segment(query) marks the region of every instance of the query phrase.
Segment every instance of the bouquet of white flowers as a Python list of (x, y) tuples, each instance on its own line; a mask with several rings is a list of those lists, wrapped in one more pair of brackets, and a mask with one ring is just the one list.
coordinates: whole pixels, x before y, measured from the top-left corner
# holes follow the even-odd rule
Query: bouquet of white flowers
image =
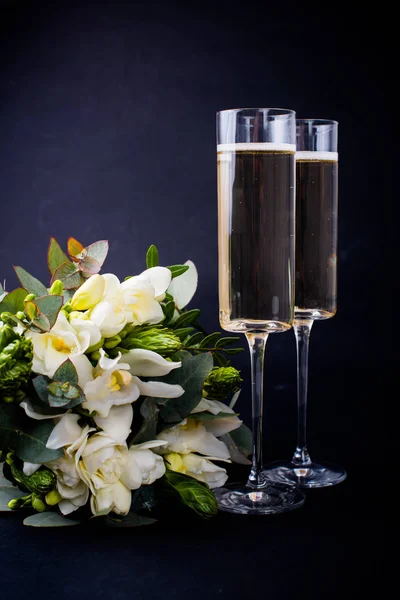
[(121, 282), (114, 274), (100, 272), (108, 251), (108, 241), (98, 241), (86, 247), (73, 238), (68, 239), (68, 257), (55, 239), (51, 238), (48, 251), (48, 263), (51, 277), (49, 288), (19, 266), (14, 268), (22, 286), (7, 293), (0, 284), (0, 461), (0, 508), (4, 510), (30, 510), (23, 523), (37, 526), (72, 525), (90, 517), (102, 517), (106, 524), (132, 526), (152, 523), (162, 509), (171, 504), (185, 505), (206, 519), (217, 513), (217, 504), (211, 489), (221, 486), (228, 480), (224, 463), (233, 461), (246, 464), (251, 450), (251, 434), (232, 409), (240, 392), (241, 376), (226, 357), (242, 350), (231, 346), (240, 338), (223, 336), (218, 332), (207, 335), (198, 322), (200, 310), (186, 308), (197, 289), (198, 274), (193, 262), (166, 267), (158, 266), (158, 250), (152, 245), (146, 255), (146, 270)]

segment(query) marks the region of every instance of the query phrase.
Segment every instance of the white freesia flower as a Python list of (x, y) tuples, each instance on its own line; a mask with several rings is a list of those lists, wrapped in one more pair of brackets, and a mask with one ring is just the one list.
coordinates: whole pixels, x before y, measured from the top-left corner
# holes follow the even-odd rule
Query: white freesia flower
[(35, 373), (45, 375), (52, 379), (55, 372), (64, 361), (69, 358), (71, 359), (84, 353), (90, 345), (91, 339), (90, 333), (84, 329), (77, 331), (74, 328), (68, 321), (63, 312), (59, 312), (56, 323), (48, 333), (38, 333), (29, 331), (25, 334), (27, 338), (31, 339), (33, 346), (33, 362), (32, 369)]
[(88, 499), (89, 493), (89, 488), (81, 478), (76, 466), (76, 461), (75, 454), (77, 450), (86, 440), (88, 435), (96, 429), (86, 426), (82, 428), (78, 425), (79, 415), (67, 413), (59, 419), (47, 442), (46, 447), (54, 449), (64, 447), (64, 456), (49, 462), (45, 465), (54, 472), (57, 478), (57, 489), (62, 498), (58, 506), (63, 514), (69, 514), (81, 506), (85, 505)]
[(187, 454), (169, 453), (164, 458), (168, 463), (171, 470), (185, 474), (208, 484), (211, 489), (224, 485), (228, 478), (227, 473), (225, 469), (216, 465), (208, 458), (199, 456), (191, 453)]
[(167, 445), (158, 451), (163, 454), (171, 452), (176, 452), (182, 454), (187, 454), (195, 452), (205, 455), (227, 460), (230, 456), (229, 451), (225, 443), (217, 439), (213, 434), (208, 432), (204, 426), (200, 422), (193, 419), (185, 419), (180, 423), (163, 431), (157, 437), (157, 439), (166, 441)]
[(189, 268), (186, 272), (172, 280), (167, 290), (173, 297), (177, 308), (181, 309), (187, 306), (193, 297), (196, 291), (198, 282), (198, 273), (195, 265), (192, 261), (188, 260), (184, 264), (189, 266)]
[[(101, 356), (97, 366), (93, 370), (87, 357), (82, 357), (76, 362), (79, 384), (83, 389), (87, 400), (81, 405), (90, 412), (95, 411), (101, 418), (107, 418), (112, 407), (130, 404), (138, 399), (140, 395), (146, 395), (157, 397), (175, 398), (181, 396), (184, 392), (183, 388), (179, 385), (168, 384), (163, 382), (142, 382), (135, 374), (142, 369), (143, 361), (138, 359), (137, 363), (130, 356), (129, 361), (125, 360), (129, 353), (123, 355), (119, 353), (117, 357), (112, 359), (106, 357), (103, 349), (99, 349)], [(140, 351), (150, 353), (150, 357), (146, 355), (145, 363), (147, 367), (146, 374), (156, 377), (165, 373), (164, 361), (170, 365), (169, 369), (176, 368), (182, 363), (170, 363), (154, 352)]]
[(105, 283), (104, 279), (100, 274), (95, 274), (86, 280), (77, 290), (74, 294), (71, 300), (71, 306), (72, 310), (85, 310), (93, 308), (95, 305), (99, 303), (102, 298), (104, 293)]
[(99, 432), (84, 441), (76, 454), (76, 465), (81, 478), (88, 486), (92, 492), (91, 501), (91, 508), (94, 515), (112, 511), (122, 515), (129, 513), (131, 502), (131, 491), (145, 485), (152, 483), (164, 474), (165, 468), (162, 458), (152, 452), (150, 448), (157, 447), (163, 443), (159, 441), (151, 441), (137, 446), (133, 446), (128, 450), (126, 443), (120, 444), (104, 432)]
[(197, 406), (192, 411), (191, 415), (196, 419), (196, 413), (203, 412), (208, 412), (216, 416), (221, 413), (228, 413), (233, 415), (207, 420), (201, 421), (202, 425), (206, 428), (207, 431), (213, 434), (217, 437), (224, 435), (240, 427), (243, 422), (235, 415), (234, 410), (222, 402), (214, 400), (209, 400), (203, 398)]
[(102, 336), (98, 325), (89, 319), (85, 317), (85, 313), (74, 312), (69, 315), (69, 322), (77, 334), (83, 336), (89, 334), (89, 347), (97, 344), (101, 340)]
[(124, 301), (124, 295), (121, 289), (121, 285), (119, 279), (113, 274), (105, 274), (101, 276), (104, 282), (104, 292), (100, 302), (89, 312), (88, 317), (91, 320), (98, 326), (103, 337), (107, 338), (118, 334), (124, 327), (128, 321), (127, 317), (127, 313)]
[(163, 320), (164, 316), (160, 303), (165, 298), (165, 293), (171, 281), (171, 274), (170, 270), (164, 267), (153, 267), (136, 276), (132, 277), (125, 281), (120, 286), (124, 296), (124, 301), (125, 307), (128, 317), (128, 322), (139, 325), (144, 323), (155, 324)]

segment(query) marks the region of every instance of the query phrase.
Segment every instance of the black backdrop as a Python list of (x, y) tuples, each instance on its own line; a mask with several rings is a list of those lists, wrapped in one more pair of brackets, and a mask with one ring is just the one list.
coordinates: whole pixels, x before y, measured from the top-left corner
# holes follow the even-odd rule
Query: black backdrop
[[(394, 147), (393, 129), (395, 113), (384, 85), (390, 46), (383, 51), (374, 40), (382, 30), (379, 16), (327, 6), (248, 2), (242, 5), (223, 2), (212, 4), (82, 2), (2, 2), (0, 17), (0, 275), (11, 289), (17, 283), (11, 266), (18, 263), (41, 279), (47, 278), (45, 255), (51, 234), (64, 244), (70, 234), (86, 244), (107, 238), (112, 246), (104, 269), (122, 276), (143, 271), (145, 250), (153, 242), (159, 247), (162, 265), (192, 259), (199, 269), (200, 285), (191, 306), (201, 308), (203, 326), (209, 331), (218, 329), (215, 113), (222, 108), (262, 106), (293, 108), (299, 117), (332, 118), (339, 121), (340, 182), (338, 312), (334, 319), (314, 326), (311, 341), (309, 405), (309, 446), (312, 456), (339, 462), (348, 469), (348, 480), (335, 488), (308, 493), (305, 507), (289, 515), (255, 520), (222, 514), (211, 526), (168, 524), (142, 532), (96, 532), (64, 530), (44, 531), (23, 529), (15, 515), (0, 520), (1, 574), (6, 599), (24, 596), (35, 582), (38, 592), (65, 598), (91, 591), (101, 598), (201, 598), (249, 598), (257, 588), (267, 597), (351, 595), (379, 584), (381, 572), (381, 522), (377, 475), (383, 461), (383, 407), (395, 375), (394, 322), (395, 273), (387, 264), (394, 252), (389, 240), (394, 219), (393, 189), (382, 168), (391, 175), (393, 164), (381, 150)], [(291, 332), (269, 338), (266, 365), (266, 459), (289, 458), (295, 446), (295, 340)], [(239, 406), (245, 420), (250, 419), (248, 351), (234, 361), (246, 379)]]

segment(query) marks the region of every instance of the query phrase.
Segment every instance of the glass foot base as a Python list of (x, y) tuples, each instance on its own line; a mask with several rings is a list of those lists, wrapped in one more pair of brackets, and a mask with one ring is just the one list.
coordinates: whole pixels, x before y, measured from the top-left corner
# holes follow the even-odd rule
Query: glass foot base
[(227, 486), (213, 490), (218, 502), (219, 510), (232, 513), (253, 515), (270, 514), (275, 514), (288, 511), (293, 510), (302, 506), (305, 500), (305, 496), (303, 492), (295, 486), (291, 485), (276, 483), (267, 483), (266, 486), (260, 489), (255, 489), (248, 486), (237, 488), (234, 486)]
[(269, 483), (276, 484), (276, 483), (297, 485), (302, 488), (321, 488), (335, 485), (345, 480), (347, 475), (346, 471), (341, 467), (327, 463), (321, 464), (312, 462), (307, 468), (296, 467), (292, 462), (282, 462), (280, 463), (274, 463), (267, 465), (263, 468), (263, 473)]

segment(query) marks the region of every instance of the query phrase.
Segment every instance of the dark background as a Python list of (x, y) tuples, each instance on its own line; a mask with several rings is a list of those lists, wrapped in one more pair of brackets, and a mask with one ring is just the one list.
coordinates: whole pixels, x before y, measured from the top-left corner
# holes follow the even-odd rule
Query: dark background
[[(385, 579), (382, 511), (396, 511), (384, 473), (384, 410), (393, 394), (398, 351), (394, 349), (396, 270), (389, 265), (394, 252), (395, 205), (393, 184), (395, 111), (385, 82), (390, 70), (390, 42), (378, 37), (389, 28), (390, 17), (333, 4), (243, 3), (174, 3), (70, 2), (0, 2), (0, 276), (10, 290), (18, 285), (11, 265), (20, 264), (40, 279), (47, 280), (46, 253), (49, 236), (54, 235), (64, 247), (69, 234), (86, 244), (108, 238), (111, 248), (104, 270), (122, 277), (145, 269), (144, 255), (151, 242), (159, 247), (161, 264), (175, 264), (191, 258), (198, 267), (200, 284), (191, 306), (201, 308), (201, 324), (209, 331), (218, 330), (215, 112), (225, 108), (261, 106), (295, 108), (297, 116), (339, 120), (340, 184), (339, 203), (338, 312), (334, 319), (314, 325), (311, 341), (309, 395), (309, 447), (312, 457), (341, 463), (348, 470), (348, 479), (336, 488), (308, 492), (305, 507), (290, 514), (261, 518), (222, 515), (210, 524), (173, 522), (133, 531), (35, 530), (21, 527), (19, 515), (3, 516), (0, 522), (0, 580), (4, 599), (24, 597), (34, 587), (38, 594), (61, 599), (88, 595), (115, 600), (169, 598), (303, 598), (357, 597), (368, 590), (379, 594)], [(295, 343), (292, 331), (269, 339), (266, 363), (266, 460), (289, 458), (294, 450), (296, 429)], [(247, 423), (250, 416), (248, 350), (234, 359), (245, 381), (238, 407)]]

